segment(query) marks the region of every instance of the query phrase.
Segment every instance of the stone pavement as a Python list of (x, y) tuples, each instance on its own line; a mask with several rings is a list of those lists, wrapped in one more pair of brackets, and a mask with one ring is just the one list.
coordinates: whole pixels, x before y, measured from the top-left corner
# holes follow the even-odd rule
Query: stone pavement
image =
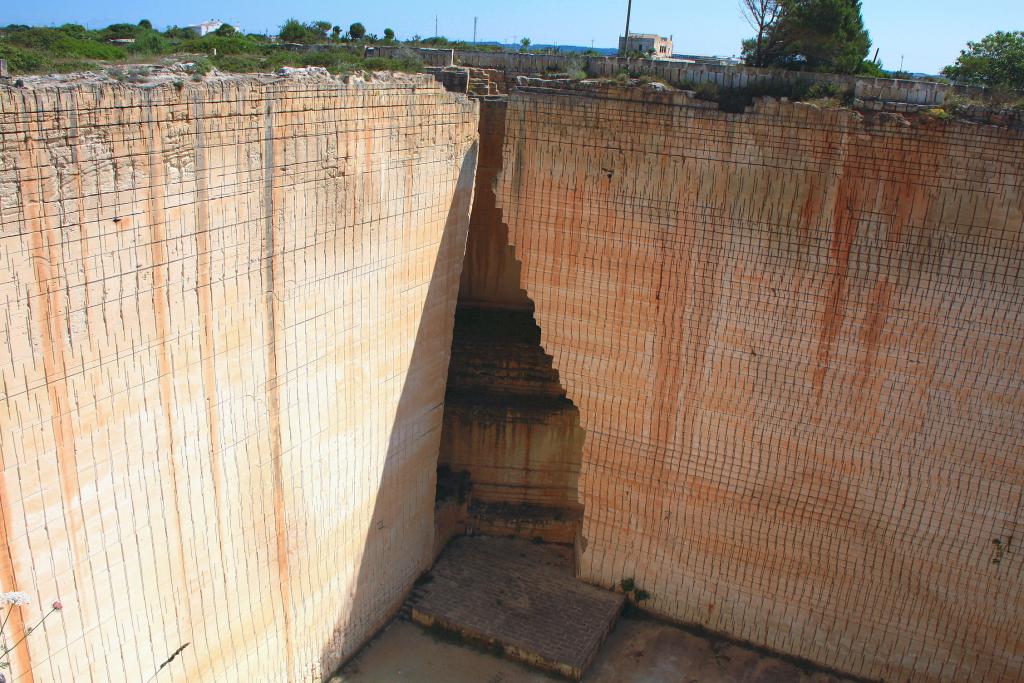
[(536, 544), (521, 540), (485, 537), (459, 537), (450, 544), (433, 569), (414, 591), (409, 602), (411, 619), (425, 625), (441, 627), (471, 640), (493, 645), (507, 656), (579, 680), (613, 626), (623, 606), (624, 596), (578, 582), (573, 576), (571, 551), (559, 546)]
[[(583, 678), (583, 683), (857, 683), (852, 679), (844, 678), (727, 641), (652, 619), (627, 616), (620, 619)], [(490, 653), (484, 649), (460, 643), (432, 629), (424, 629), (403, 619), (396, 619), (372, 640), (370, 644), (331, 679), (330, 683), (554, 683), (565, 680), (555, 675)]]

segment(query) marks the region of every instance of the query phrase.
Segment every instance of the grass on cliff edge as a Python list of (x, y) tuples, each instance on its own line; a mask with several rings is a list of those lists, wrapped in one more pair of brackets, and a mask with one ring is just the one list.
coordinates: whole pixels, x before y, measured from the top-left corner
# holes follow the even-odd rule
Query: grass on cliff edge
[[(343, 43), (309, 49), (292, 49), (259, 35), (241, 35), (223, 36), (212, 34), (199, 38), (189, 32), (173, 29), (163, 33), (134, 25), (115, 25), (99, 30), (88, 30), (74, 23), (54, 28), (13, 25), (0, 27), (0, 59), (7, 60), (10, 74), (19, 75), (100, 71), (113, 67), (180, 61), (200, 62), (224, 72), (235, 73), (271, 72), (281, 67), (318, 66), (338, 75), (361, 70), (421, 71), (423, 64), (414, 53), (395, 59), (363, 56), (363, 46)], [(126, 36), (134, 39), (135, 43), (124, 45), (109, 42)]]

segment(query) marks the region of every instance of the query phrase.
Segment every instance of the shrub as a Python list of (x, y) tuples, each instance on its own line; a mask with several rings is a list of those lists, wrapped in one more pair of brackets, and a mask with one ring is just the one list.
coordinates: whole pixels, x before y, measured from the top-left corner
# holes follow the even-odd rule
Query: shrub
[(710, 101), (719, 101), (720, 91), (719, 86), (715, 83), (711, 81), (704, 81), (698, 85), (695, 91), (695, 95), (698, 99)]
[(98, 34), (99, 39), (103, 41), (114, 39), (125, 39), (136, 38), (138, 34), (148, 29), (143, 28), (135, 24), (120, 23), (113, 24), (99, 31)]
[(865, 59), (862, 62), (858, 70), (856, 71), (857, 75), (869, 77), (886, 77), (886, 74), (879, 63)]
[(80, 57), (103, 60), (121, 60), (127, 55), (124, 49), (118, 47), (86, 38), (76, 38), (61, 29), (43, 28), (31, 28), (10, 33), (5, 41), (9, 44), (30, 51), (40, 52), (39, 58), (46, 61), (72, 57)]
[(840, 93), (840, 89), (835, 83), (829, 82), (818, 82), (809, 86), (800, 99), (816, 99), (837, 98)]
[(928, 117), (944, 121), (952, 119), (953, 115), (949, 112), (942, 108), (932, 108), (924, 112)]
[(194, 76), (203, 76), (210, 72), (213, 68), (212, 62), (208, 58), (202, 57), (195, 60), (186, 70)]
[(129, 48), (130, 52), (141, 54), (161, 54), (167, 52), (170, 47), (169, 42), (159, 33), (155, 31), (147, 31), (135, 40), (137, 41)]
[(196, 33), (186, 27), (171, 26), (165, 30), (163, 34), (166, 38), (178, 40), (188, 40), (196, 37)]
[(575, 56), (570, 59), (566, 67), (566, 71), (572, 80), (585, 80), (588, 76), (586, 71), (587, 61), (585, 58), (579, 56)]
[(640, 83), (644, 85), (654, 84), (655, 83), (668, 86), (668, 83), (664, 79), (658, 76), (653, 75), (649, 74), (644, 74), (639, 79)]
[(194, 38), (183, 41), (176, 47), (178, 52), (209, 53), (216, 49), (218, 55), (223, 54), (241, 54), (254, 52), (260, 50), (262, 46), (250, 38), (237, 35), (226, 37), (213, 34), (209, 34), (201, 38)]
[(47, 72), (54, 73), (70, 73), (96, 70), (97, 66), (95, 62), (82, 60), (72, 59), (70, 60), (63, 60), (53, 63), (47, 70)]
[(87, 29), (83, 26), (79, 24), (66, 23), (56, 29), (74, 38), (85, 39), (88, 35)]
[(50, 60), (46, 59), (37, 53), (12, 46), (0, 44), (0, 58), (4, 59), (8, 62), (8, 66), (11, 73), (16, 74), (25, 74), (41, 72), (48, 68), (51, 64)]
[(128, 83), (143, 83), (149, 81), (149, 73), (145, 68), (135, 67), (127, 69), (126, 75)]

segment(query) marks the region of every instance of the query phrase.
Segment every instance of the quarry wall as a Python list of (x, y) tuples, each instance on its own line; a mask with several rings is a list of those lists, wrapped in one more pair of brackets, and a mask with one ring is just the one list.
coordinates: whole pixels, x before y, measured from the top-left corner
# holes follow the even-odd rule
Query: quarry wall
[(516, 534), (523, 537), (572, 544), (579, 529), (578, 480), (583, 435), (577, 409), (567, 400), (549, 355), (540, 347), (540, 331), (533, 318), (533, 303), (521, 288), (520, 266), (508, 242), (508, 231), (495, 204), (494, 184), (502, 168), (507, 103), (500, 99), (480, 99), (479, 137), (480, 147), (475, 194), (461, 279), (446, 393), (439, 464), (458, 477), (468, 477), (466, 529), (496, 535)]
[(65, 607), (15, 649), (12, 672), (16, 681), (145, 681), (160, 671), (160, 681), (318, 681), (364, 641), (398, 605), (409, 585), (431, 561), (435, 470), (451, 336), (476, 165), (477, 105), (445, 92), (426, 77), (347, 84), (324, 78), (242, 78), (144, 88), (97, 84), (0, 89), (0, 563), (0, 591), (25, 590), (34, 603), (15, 612), (5, 632), (11, 643), (58, 597)]
[(478, 107), (421, 76), (366, 83), (309, 76), (252, 77), (143, 88), (85, 83), (0, 90), (0, 591), (24, 590), (34, 599), (6, 625), (9, 642), (59, 597), (66, 607), (16, 648), (12, 663), (17, 681), (219, 680), (320, 681), (383, 623), (433, 556), (436, 463), (471, 473), (478, 501), (515, 510), (475, 520), (483, 529), (567, 541), (577, 534), (579, 576), (606, 587), (631, 577), (657, 612), (866, 677), (918, 681), (1014, 681), (1024, 677), (1024, 557), (1019, 550), (1024, 499), (1024, 281), (1024, 132), (1004, 128), (762, 101), (742, 115), (679, 94), (526, 88)]
[(579, 496), (584, 512), (578, 571), (584, 579), (609, 587), (627, 577), (652, 595), (644, 605), (656, 612), (867, 677), (919, 681), (1012, 681), (1024, 678), (1024, 555), (1019, 551), (1024, 480), (1024, 292), (1022, 240), (1024, 221), (1024, 134), (1008, 129), (762, 101), (747, 114), (730, 114), (682, 95), (568, 93), (539, 89), (512, 92), (507, 109), (503, 163), (495, 196), (548, 352), (585, 429)]

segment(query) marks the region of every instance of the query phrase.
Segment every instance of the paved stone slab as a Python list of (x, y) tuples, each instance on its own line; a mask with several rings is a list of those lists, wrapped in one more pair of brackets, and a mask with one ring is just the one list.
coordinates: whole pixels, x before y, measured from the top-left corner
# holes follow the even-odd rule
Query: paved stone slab
[[(854, 680), (781, 659), (764, 652), (655, 620), (625, 617), (620, 619), (584, 676), (583, 683), (854, 683)], [(553, 674), (443, 638), (405, 620), (394, 620), (328, 683), (548, 683), (563, 680)]]
[(536, 544), (520, 540), (483, 537), (463, 537), (452, 542), (430, 573), (410, 598), (410, 614), (415, 621), (452, 630), (472, 639), (502, 645), (506, 655), (579, 680), (613, 625), (623, 605), (624, 597), (580, 582), (573, 577), (571, 553), (561, 547)]

